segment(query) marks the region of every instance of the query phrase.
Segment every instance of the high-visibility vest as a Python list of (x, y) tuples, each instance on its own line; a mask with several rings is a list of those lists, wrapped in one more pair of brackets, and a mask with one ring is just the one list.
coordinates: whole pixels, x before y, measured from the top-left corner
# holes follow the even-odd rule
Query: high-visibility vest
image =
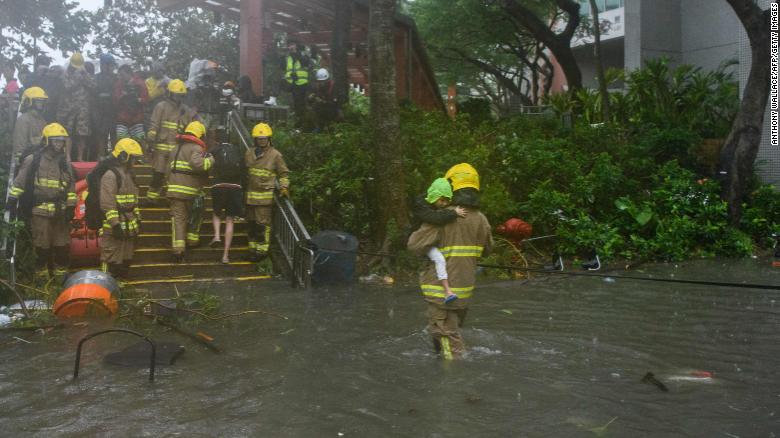
[(304, 85), (308, 84), (308, 71), (301, 66), (300, 60), (293, 60), (293, 56), (288, 56), (287, 61), (285, 75), (285, 79), (288, 83), (296, 85)]

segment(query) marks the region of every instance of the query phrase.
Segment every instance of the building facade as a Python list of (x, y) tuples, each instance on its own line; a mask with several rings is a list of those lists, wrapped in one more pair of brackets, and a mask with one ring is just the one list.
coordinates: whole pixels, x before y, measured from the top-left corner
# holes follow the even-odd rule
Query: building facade
[[(616, 68), (630, 71), (641, 67), (647, 60), (662, 57), (668, 58), (672, 66), (688, 64), (712, 71), (730, 60), (739, 62), (731, 68), (742, 89), (748, 76), (751, 58), (749, 40), (737, 16), (725, 0), (596, 0), (600, 13), (600, 20), (608, 22), (607, 28), (602, 38), (602, 51), (605, 68)], [(762, 142), (756, 162), (756, 170), (763, 180), (780, 188), (780, 151), (769, 147), (769, 120), (767, 107)], [(598, 88), (593, 50), (593, 37), (583, 35), (572, 42), (573, 51), (582, 72), (584, 86)], [(589, 0), (579, 0), (582, 14), (590, 16)], [(756, 0), (763, 9), (769, 8), (770, 0)], [(565, 87), (561, 82), (559, 89)]]

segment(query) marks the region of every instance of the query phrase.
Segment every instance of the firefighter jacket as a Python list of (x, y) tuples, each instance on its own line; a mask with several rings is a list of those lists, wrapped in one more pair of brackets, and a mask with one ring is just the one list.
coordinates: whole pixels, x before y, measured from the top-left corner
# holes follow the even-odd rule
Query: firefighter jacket
[(438, 280), (434, 263), (430, 261), (420, 276), (420, 285), (425, 301), (450, 309), (466, 308), (472, 296), (475, 282), (476, 265), (479, 257), (488, 253), (492, 249), (493, 241), (491, 233), (491, 228), (485, 216), (477, 210), (469, 210), (466, 218), (460, 218), (443, 226), (436, 226), (429, 224), (424, 224), (410, 236), (407, 246), (409, 250), (418, 255), (424, 255), (432, 245), (438, 247), (446, 260), (449, 285), (454, 293), (458, 295), (458, 299), (449, 304), (443, 304), (445, 293), (440, 281)]
[(272, 146), (268, 146), (268, 148), (264, 151), (257, 147), (251, 149), (246, 152), (245, 157), (246, 166), (248, 170), (248, 183), (246, 191), (246, 204), (252, 206), (259, 206), (270, 205), (272, 202), (275, 183), (278, 177), (279, 184), (281, 188), (289, 188), (288, 169), (281, 153)]
[(129, 170), (124, 165), (119, 165), (105, 172), (100, 181), (100, 208), (105, 216), (103, 227), (103, 234), (112, 234), (112, 227), (118, 224), (123, 228), (125, 236), (134, 237), (139, 234), (140, 214), (138, 206), (138, 189)]
[[(28, 155), (24, 160), (10, 190), (10, 197), (18, 199), (28, 190), (33, 190), (32, 215), (45, 217), (66, 216), (72, 218), (77, 199), (72, 173), (63, 153), (55, 153), (51, 147), (47, 147), (41, 153)], [(40, 159), (35, 169), (36, 157)], [(28, 178), (32, 178), (31, 184)]]
[(178, 105), (169, 99), (165, 99), (157, 104), (154, 108), (149, 123), (149, 129), (147, 133), (147, 139), (154, 149), (163, 153), (163, 156), (176, 148), (176, 136), (191, 122), (197, 119), (197, 113), (185, 104)]
[(287, 83), (291, 85), (302, 86), (307, 85), (309, 81), (308, 78), (308, 60), (302, 54), (296, 54), (286, 56), (285, 73), (284, 78)]
[(193, 136), (184, 134), (177, 137), (179, 144), (169, 155), (169, 168), (167, 174), (167, 197), (175, 199), (192, 199), (200, 195), (203, 188), (208, 182), (208, 171), (214, 163), (214, 158), (206, 155), (206, 146), (203, 141)]
[(18, 156), (27, 148), (32, 145), (36, 145), (40, 144), (42, 131), (46, 124), (44, 117), (36, 110), (31, 109), (18, 117), (16, 121), (13, 133), (13, 148), (12, 152), (14, 157)]

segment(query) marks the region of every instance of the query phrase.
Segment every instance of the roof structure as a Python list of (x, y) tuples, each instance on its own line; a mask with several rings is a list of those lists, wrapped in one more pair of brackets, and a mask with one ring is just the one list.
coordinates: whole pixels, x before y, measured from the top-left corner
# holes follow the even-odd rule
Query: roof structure
[[(331, 40), (335, 22), (334, 16), (335, 0), (157, 0), (161, 10), (178, 10), (191, 7), (197, 7), (216, 12), (228, 19), (240, 22), (241, 73), (249, 75), (258, 88), (259, 93), (262, 89), (262, 60), (274, 43), (273, 34), (284, 33), (288, 37), (316, 49), (321, 55), (326, 66), (330, 65)], [(412, 18), (398, 14), (395, 20), (395, 47), (398, 98), (407, 99), (426, 109), (443, 109), (444, 105), (425, 51)], [(348, 48), (348, 72), (351, 83), (362, 85), (369, 93), (368, 58), (367, 46), (369, 13), (367, 0), (353, 0), (350, 41)]]

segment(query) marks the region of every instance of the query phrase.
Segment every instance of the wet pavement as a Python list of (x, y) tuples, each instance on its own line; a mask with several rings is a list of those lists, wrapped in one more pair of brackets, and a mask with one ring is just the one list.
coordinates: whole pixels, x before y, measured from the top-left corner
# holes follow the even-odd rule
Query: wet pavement
[[(780, 435), (780, 341), (780, 291), (644, 282), (618, 279), (612, 282), (599, 278), (542, 276), (528, 283), (483, 281), (477, 289), (463, 333), (470, 350), (466, 359), (446, 364), (434, 356), (425, 329), (425, 306), (415, 287), (358, 286), (304, 291), (277, 281), (192, 287), (220, 295), (225, 313), (259, 308), (288, 315), (288, 320), (253, 314), (198, 326), (225, 351), (220, 355), (158, 326), (143, 326), (153, 339), (178, 341), (188, 349), (174, 366), (159, 368), (154, 384), (147, 381), (148, 370), (103, 365), (101, 357), (136, 341), (124, 335), (98, 337), (86, 345), (79, 381), (71, 382), (77, 340), (96, 326), (54, 331), (46, 335), (18, 333), (0, 335), (0, 422), (5, 436), (133, 436), (416, 437), (503, 436), (762, 437)], [(769, 267), (766, 259), (731, 261), (704, 261), (639, 268), (629, 274), (717, 281), (780, 284), (780, 269)], [(669, 389), (668, 393), (640, 381), (650, 371)], [(712, 379), (692, 378), (698, 370), (712, 373)], [(33, 343), (13, 341), (15, 335)]]

